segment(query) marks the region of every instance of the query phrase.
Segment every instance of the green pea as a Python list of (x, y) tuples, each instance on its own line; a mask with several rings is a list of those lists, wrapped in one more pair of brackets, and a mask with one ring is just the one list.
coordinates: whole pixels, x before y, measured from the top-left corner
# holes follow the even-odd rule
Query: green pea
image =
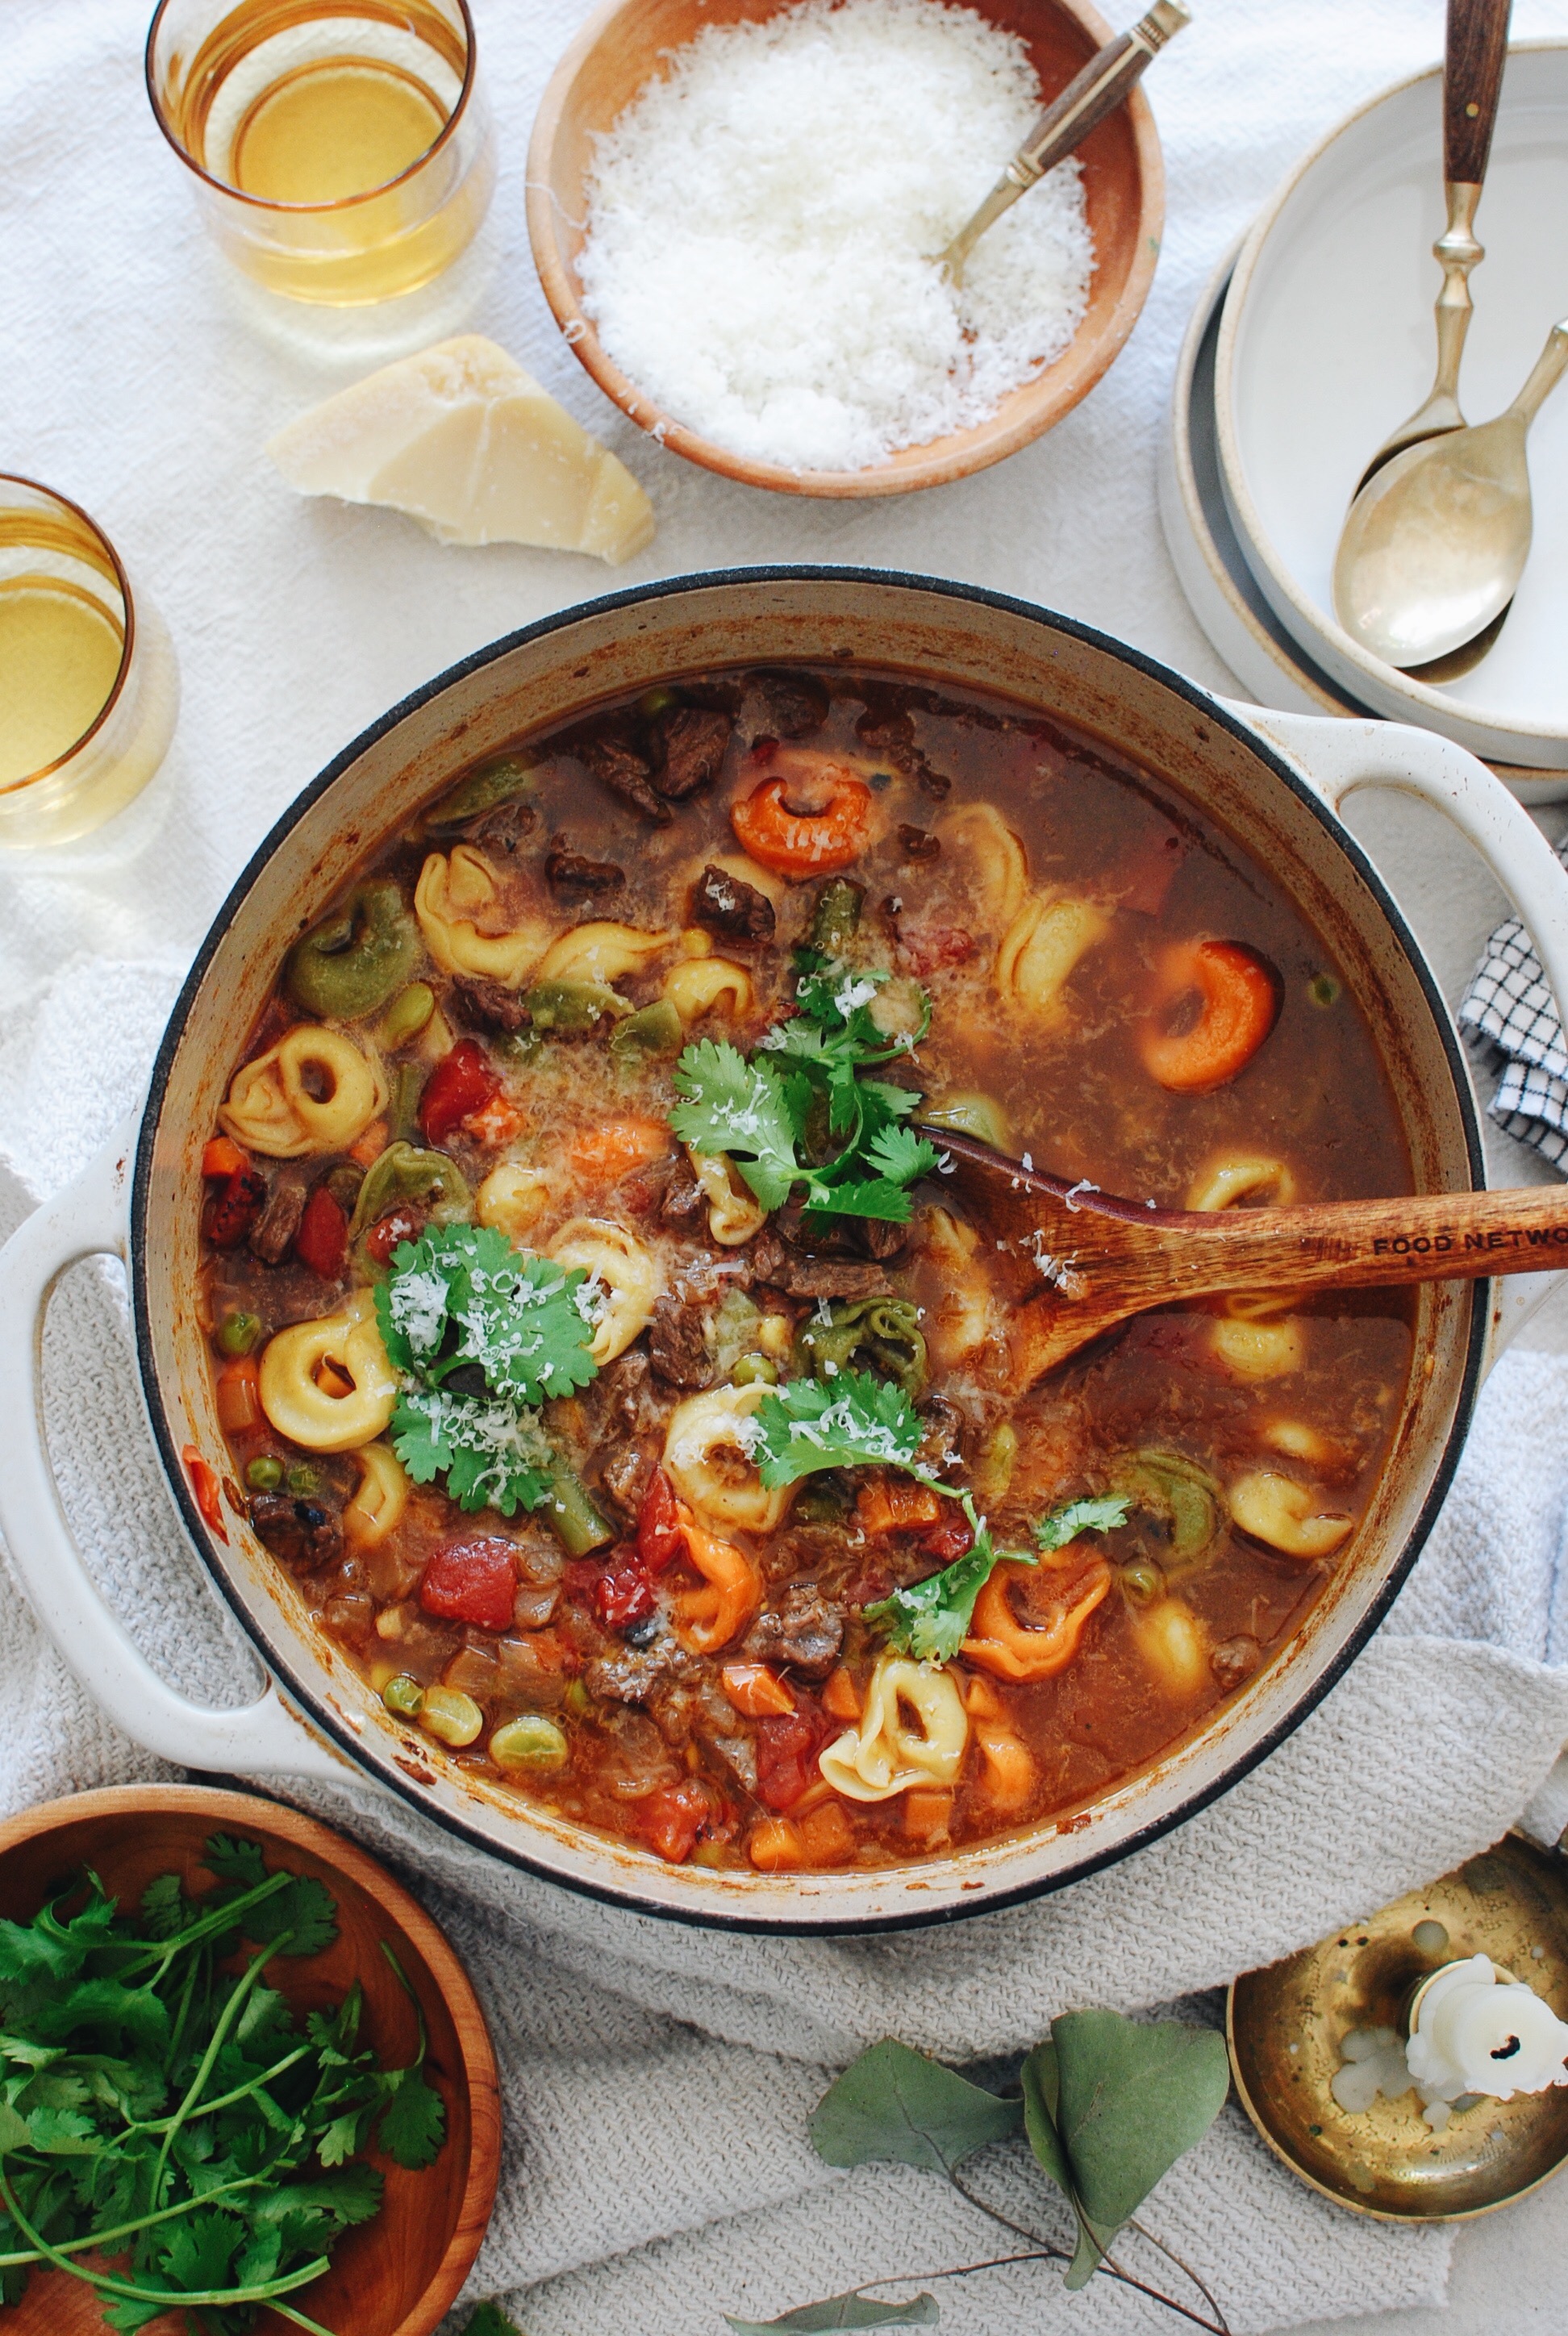
[(245, 1474), (248, 1485), (254, 1491), (272, 1491), (283, 1481), (285, 1472), (282, 1462), (275, 1456), (264, 1455), (254, 1459), (248, 1464)]
[(558, 1461), (550, 1475), (550, 1488), (545, 1505), (547, 1519), (570, 1556), (580, 1557), (612, 1542), (616, 1536), (574, 1470)]
[(618, 1026), (609, 1039), (609, 1053), (618, 1057), (672, 1058), (681, 1051), (685, 1035), (679, 1014), (668, 1000), (658, 1000), (634, 1012)]
[(424, 1701), (424, 1689), (418, 1681), (409, 1674), (398, 1674), (389, 1680), (382, 1691), (382, 1699), (386, 1708), (401, 1717), (414, 1718), (420, 1713)]
[(433, 1222), (447, 1223), (466, 1220), (472, 1212), (472, 1198), (466, 1180), (453, 1160), (444, 1152), (420, 1148), (402, 1140), (388, 1144), (374, 1162), (358, 1190), (349, 1231), (355, 1237), (397, 1205), (414, 1202), (430, 1202), (429, 1213)]
[(524, 1715), (503, 1725), (492, 1735), (488, 1747), (491, 1758), (502, 1769), (546, 1774), (566, 1766), (570, 1751), (564, 1733), (556, 1724), (541, 1715)]
[(751, 1354), (740, 1358), (734, 1366), (732, 1375), (733, 1384), (743, 1387), (754, 1384), (777, 1385), (779, 1378), (778, 1366), (769, 1358), (759, 1354)]
[(426, 831), (434, 833), (458, 830), (501, 804), (531, 790), (532, 767), (514, 754), (502, 754), (468, 774), (443, 796), (424, 815)]
[(604, 984), (560, 980), (539, 983), (528, 991), (524, 999), (535, 1029), (576, 1034), (590, 1029), (607, 1017), (618, 1020), (629, 1015), (632, 1008), (612, 989)]
[(831, 879), (818, 896), (809, 932), (810, 946), (831, 956), (841, 956), (858, 929), (865, 890), (845, 877)]
[(390, 1052), (408, 1043), (426, 1027), (434, 1009), (435, 1002), (434, 992), (427, 983), (418, 981), (407, 985), (393, 998), (382, 1018), (379, 1034), (382, 1045)]
[(284, 1479), (287, 1491), (297, 1497), (307, 1497), (317, 1494), (320, 1485), (320, 1472), (313, 1464), (297, 1463), (287, 1466)]
[(918, 1124), (936, 1130), (947, 1129), (972, 1136), (1005, 1153), (1009, 1148), (1008, 1124), (1000, 1108), (990, 1096), (976, 1092), (955, 1095), (941, 1103), (923, 1107), (916, 1115)]
[(638, 702), (637, 712), (644, 721), (652, 721), (664, 713), (676, 707), (680, 703), (677, 691), (667, 686), (657, 686), (646, 691)]
[(237, 1309), (225, 1317), (217, 1332), (217, 1342), (222, 1352), (231, 1357), (242, 1357), (251, 1352), (260, 1338), (262, 1327), (259, 1317), (252, 1312)]
[(398, 884), (379, 879), (357, 885), (345, 908), (307, 933), (290, 952), (285, 966), (285, 982), (292, 999), (307, 1012), (337, 1020), (357, 1020), (381, 1007), (405, 982), (423, 949), (418, 926), (407, 910)]
[(1326, 1008), (1335, 1005), (1340, 994), (1340, 983), (1328, 973), (1320, 973), (1311, 978), (1307, 985), (1309, 999), (1318, 1007)]

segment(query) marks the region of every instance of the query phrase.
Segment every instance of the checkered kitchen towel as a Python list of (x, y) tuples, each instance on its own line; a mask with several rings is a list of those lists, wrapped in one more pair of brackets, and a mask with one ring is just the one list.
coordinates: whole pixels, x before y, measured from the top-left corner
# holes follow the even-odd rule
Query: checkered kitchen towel
[[(1568, 1046), (1554, 1000), (1523, 923), (1514, 917), (1496, 928), (1457, 1012), (1460, 1023), (1495, 1047), (1504, 1073), (1488, 1111), (1508, 1134), (1534, 1146), (1551, 1163), (1568, 1174)], [(1559, 859), (1568, 867), (1568, 838), (1557, 845)]]

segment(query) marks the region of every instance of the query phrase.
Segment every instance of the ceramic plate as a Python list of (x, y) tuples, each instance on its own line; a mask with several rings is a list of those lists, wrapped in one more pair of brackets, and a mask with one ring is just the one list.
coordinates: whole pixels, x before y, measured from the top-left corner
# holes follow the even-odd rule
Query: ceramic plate
[[(1238, 541), (1271, 608), (1336, 688), (1383, 714), (1437, 729), (1492, 761), (1568, 770), (1568, 662), (1561, 652), (1568, 618), (1568, 395), (1546, 405), (1530, 440), (1536, 528), (1532, 557), (1499, 642), (1471, 675), (1439, 688), (1415, 681), (1366, 654), (1332, 618), (1331, 560), (1345, 510), (1368, 454), (1429, 390), (1435, 355), (1432, 307), (1440, 278), (1429, 248), (1443, 228), (1439, 67), (1374, 99), (1308, 155), (1266, 208), (1243, 245), (1223, 310), (1217, 350), (1214, 402), (1222, 482)], [(1490, 419), (1517, 394), (1554, 321), (1568, 312), (1568, 43), (1543, 43), (1511, 49), (1478, 231), (1488, 253), (1471, 280), (1476, 307), (1466, 355), (1461, 397), (1471, 420)]]

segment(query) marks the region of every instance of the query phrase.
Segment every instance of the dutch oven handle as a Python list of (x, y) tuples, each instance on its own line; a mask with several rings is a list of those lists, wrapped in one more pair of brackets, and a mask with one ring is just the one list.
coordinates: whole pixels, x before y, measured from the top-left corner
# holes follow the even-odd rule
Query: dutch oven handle
[[(1448, 818), (1480, 856), (1517, 911), (1553, 993), (1563, 1029), (1568, 1032), (1568, 872), (1528, 813), (1485, 764), (1456, 742), (1430, 731), (1379, 720), (1308, 715), (1230, 702), (1232, 711), (1272, 739), (1336, 813), (1358, 788), (1371, 786), (1406, 792), (1432, 803)], [(1560, 1276), (1526, 1274), (1505, 1278), (1492, 1284), (1492, 1333), (1485, 1359), (1487, 1369), (1559, 1283)]]
[(42, 1377), (43, 1320), (48, 1297), (63, 1271), (78, 1260), (101, 1253), (127, 1257), (129, 1187), (135, 1132), (134, 1122), (66, 1188), (30, 1215), (0, 1252), (0, 1416), (6, 1423), (6, 1455), (0, 1475), (0, 1523), (15, 1573), (62, 1660), (119, 1728), (150, 1751), (177, 1765), (209, 1773), (307, 1776), (342, 1784), (352, 1770), (282, 1698), (272, 1679), (258, 1701), (235, 1710), (205, 1708), (180, 1695), (146, 1661), (87, 1571), (64, 1520), (44, 1441)]

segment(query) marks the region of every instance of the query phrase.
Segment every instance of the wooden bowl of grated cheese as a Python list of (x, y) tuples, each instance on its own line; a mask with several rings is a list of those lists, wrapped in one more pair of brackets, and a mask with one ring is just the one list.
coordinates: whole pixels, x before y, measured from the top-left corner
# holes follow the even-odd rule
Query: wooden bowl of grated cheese
[[(528, 224), (540, 280), (564, 336), (606, 395), (663, 445), (722, 475), (778, 492), (832, 497), (890, 495), (945, 482), (987, 467), (1045, 433), (1086, 394), (1115, 359), (1137, 319), (1154, 275), (1164, 221), (1164, 172), (1154, 121), (1141, 88), (1088, 135), (1061, 187), (1044, 180), (978, 248), (966, 276), (981, 319), (920, 272), (999, 173), (1018, 140), (1010, 131), (998, 151), (993, 32), (1014, 42), (1011, 95), (1032, 66), (1042, 104), (1052, 100), (1112, 33), (1088, 0), (977, 0), (959, 29), (959, 104), (933, 112), (930, 20), (954, 13), (909, 0), (606, 0), (561, 57), (541, 102), (528, 155)], [(758, 36), (743, 28), (767, 24), (774, 50), (786, 41), (801, 109), (793, 158), (784, 124), (756, 105)], [(890, 145), (908, 96), (908, 119), (952, 125), (915, 156)], [(776, 223), (794, 200), (818, 248), (803, 260), (778, 247)], [(1017, 255), (1058, 230), (1067, 250), (1054, 306), (1051, 253), (1028, 275)], [(829, 66), (848, 74), (881, 116), (826, 102)], [(725, 28), (724, 65), (737, 73), (731, 109), (712, 28)], [(662, 108), (662, 146), (648, 150), (649, 103)], [(693, 83), (691, 44), (702, 34), (706, 78)], [(858, 42), (846, 61), (822, 45)], [(676, 76), (679, 105), (657, 87)]]

